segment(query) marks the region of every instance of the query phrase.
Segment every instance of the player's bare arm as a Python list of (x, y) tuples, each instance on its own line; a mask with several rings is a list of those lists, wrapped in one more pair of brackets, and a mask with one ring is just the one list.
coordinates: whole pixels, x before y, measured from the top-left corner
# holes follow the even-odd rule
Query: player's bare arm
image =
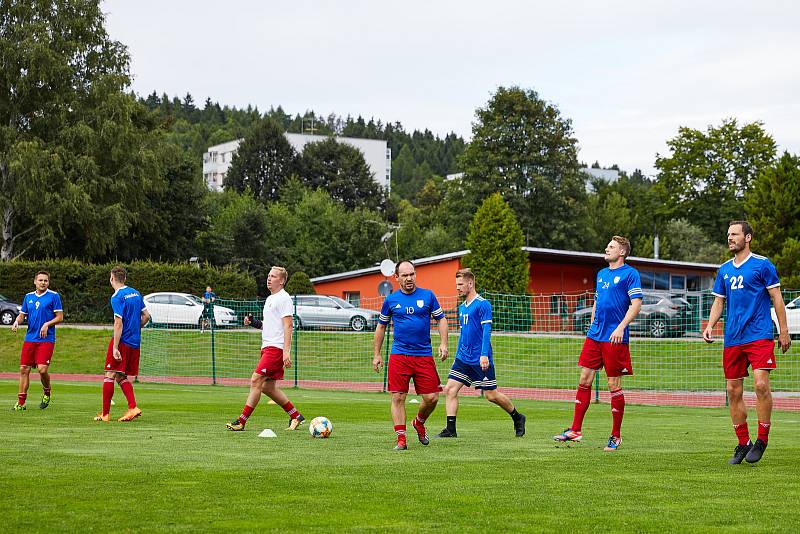
[(449, 351), (448, 346), (449, 340), (448, 336), (449, 332), (448, 325), (446, 317), (442, 317), (438, 322), (438, 329), (440, 337), (439, 356), (441, 361), (445, 361), (449, 355)]
[(53, 319), (43, 324), (40, 330), (39, 335), (40, 338), (44, 338), (47, 337), (49, 327), (63, 322), (63, 311), (55, 311)]
[(374, 370), (379, 373), (383, 367), (383, 363), (381, 355), (381, 350), (385, 335), (386, 326), (382, 324), (378, 324), (375, 331), (374, 342), (373, 360), (372, 362)]
[(283, 362), (285, 368), (290, 368), (292, 364), (291, 357), (291, 344), (293, 329), (292, 331), (293, 323), (293, 316), (289, 315), (282, 318), (282, 320), (284, 335)]
[(767, 290), (772, 300), (779, 326), (779, 334), (778, 343), (783, 353), (785, 353), (790, 349), (791, 341), (788, 331), (788, 325), (785, 307), (781, 292), (780, 287), (774, 287)]
[(703, 332), (703, 338), (707, 343), (711, 343), (714, 341), (713, 336), (713, 328), (719, 320), (721, 318), (724, 307), (724, 298), (716, 296), (711, 308), (707, 326)]
[(24, 322), (26, 315), (25, 313), (20, 312), (11, 327), (12, 332), (16, 333), (20, 324)]
[(118, 361), (122, 360), (122, 356), (119, 350), (119, 345), (122, 332), (123, 328), (123, 322), (121, 317), (115, 315), (114, 319), (113, 336), (113, 358)]
[(143, 327), (150, 321), (151, 317), (148, 311), (144, 309), (141, 313), (140, 320), (140, 326)]
[(641, 309), (642, 303), (642, 299), (638, 298), (632, 299), (632, 300), (627, 312), (622, 321), (611, 334), (610, 339), (611, 343), (621, 343), (623, 339), (625, 329), (636, 317)]

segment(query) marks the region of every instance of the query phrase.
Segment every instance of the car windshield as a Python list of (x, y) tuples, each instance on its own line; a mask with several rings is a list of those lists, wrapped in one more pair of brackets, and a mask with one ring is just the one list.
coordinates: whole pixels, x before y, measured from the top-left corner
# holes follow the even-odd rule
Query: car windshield
[(1, 293), (0, 295), (0, 301), (8, 301), (9, 299), (3, 295)]
[(188, 298), (196, 303), (200, 304), (204, 304), (202, 300), (198, 297), (194, 295), (186, 295)]
[(335, 296), (330, 296), (330, 298), (336, 302), (340, 307), (345, 308), (354, 308), (355, 306), (345, 300)]

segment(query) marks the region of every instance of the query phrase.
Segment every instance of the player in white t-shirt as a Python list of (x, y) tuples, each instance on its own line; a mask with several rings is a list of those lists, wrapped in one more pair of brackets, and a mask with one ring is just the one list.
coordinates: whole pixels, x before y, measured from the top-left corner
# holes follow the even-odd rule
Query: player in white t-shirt
[(247, 316), (244, 321), (244, 325), (249, 325), (262, 330), (262, 340), (261, 357), (252, 375), (249, 395), (240, 416), (225, 426), (232, 431), (244, 431), (247, 420), (257, 405), (263, 393), (284, 409), (290, 418), (288, 430), (294, 430), (304, 421), (304, 417), (293, 405), (283, 391), (278, 388), (277, 381), (284, 378), (284, 368), (291, 368), (291, 345), (294, 307), (291, 297), (284, 289), (288, 276), (286, 269), (282, 267), (272, 267), (267, 278), (267, 286), (271, 293), (267, 298), (263, 310), (263, 321)]

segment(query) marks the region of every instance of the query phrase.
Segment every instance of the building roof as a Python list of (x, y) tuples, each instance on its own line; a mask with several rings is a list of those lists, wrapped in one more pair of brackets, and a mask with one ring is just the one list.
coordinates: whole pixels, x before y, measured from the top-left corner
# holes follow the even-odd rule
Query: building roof
[[(530, 247), (521, 248), (531, 256), (541, 259), (566, 259), (577, 260), (588, 263), (596, 263), (604, 261), (604, 254), (586, 252)], [(633, 263), (657, 267), (689, 268), (716, 271), (720, 265), (714, 264), (689, 262), (636, 257), (632, 256), (627, 261)], [(327, 282), (371, 274), (380, 273), (380, 267), (376, 265), (371, 267), (316, 277), (309, 280), (313, 283)], [(468, 254), (471, 250), (464, 250), (440, 255), (421, 258), (412, 260), (416, 266), (460, 258)]]

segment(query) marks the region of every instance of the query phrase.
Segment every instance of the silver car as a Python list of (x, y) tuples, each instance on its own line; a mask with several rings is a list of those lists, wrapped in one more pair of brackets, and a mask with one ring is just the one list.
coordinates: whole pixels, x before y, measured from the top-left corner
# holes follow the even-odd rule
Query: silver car
[(379, 315), (377, 311), (356, 307), (343, 299), (334, 296), (316, 295), (297, 295), (293, 297), (296, 306), (295, 328), (318, 327), (345, 327), (358, 332), (375, 328)]
[[(161, 292), (145, 295), (144, 300), (154, 324), (182, 324), (202, 326), (205, 305), (201, 299), (191, 294), (172, 292)], [(214, 305), (214, 312), (215, 326), (233, 326), (237, 324), (237, 316), (233, 309), (222, 306)]]

